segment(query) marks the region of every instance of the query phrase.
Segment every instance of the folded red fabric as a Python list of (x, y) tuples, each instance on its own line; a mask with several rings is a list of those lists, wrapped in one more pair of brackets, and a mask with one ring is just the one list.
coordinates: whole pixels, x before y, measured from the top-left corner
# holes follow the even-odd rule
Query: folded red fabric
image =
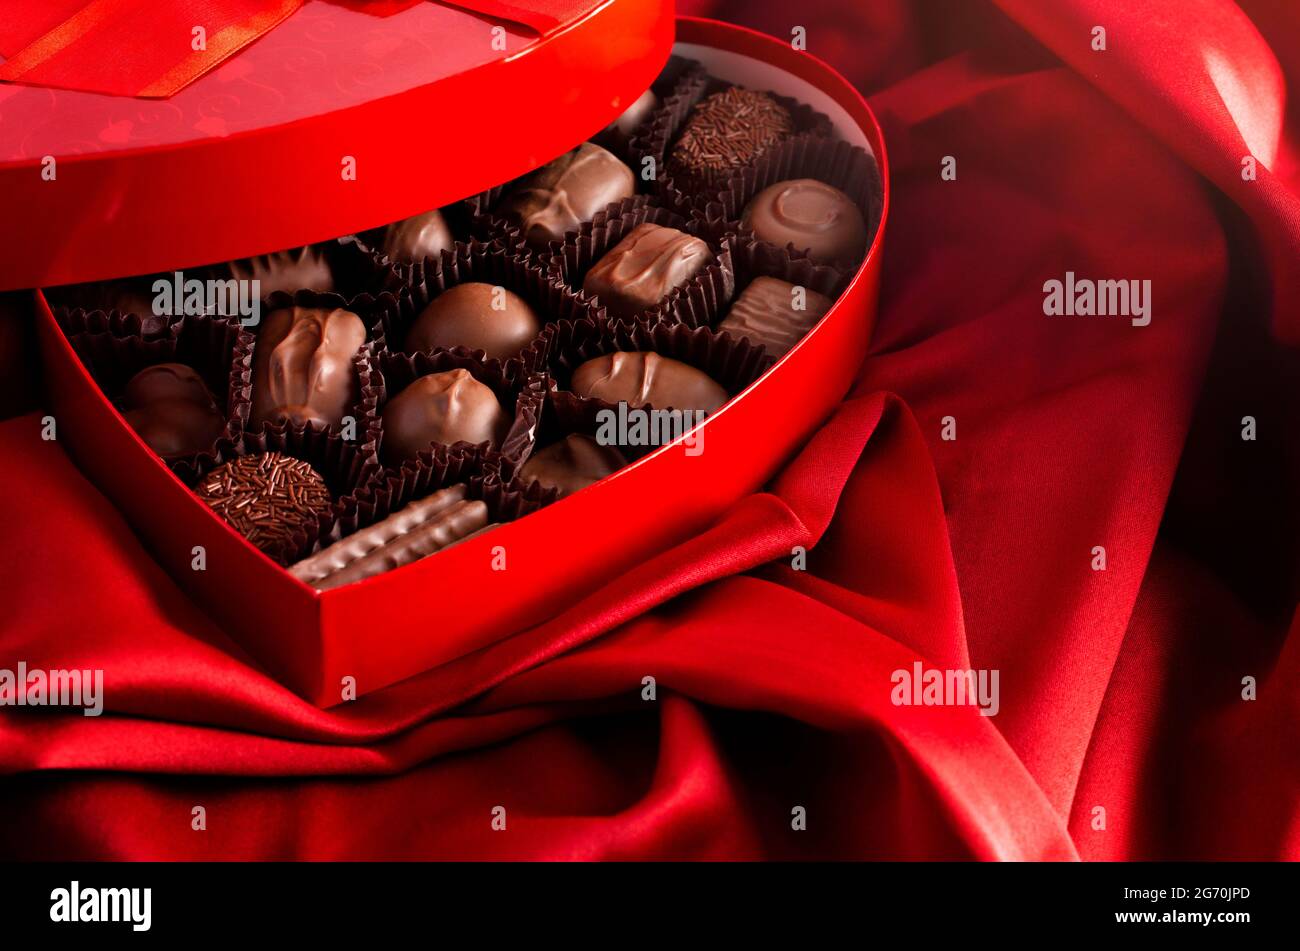
[[(784, 34), (803, 24), (810, 47), (874, 93), (896, 172), (880, 325), (854, 393), (766, 491), (745, 500), (708, 532), (646, 564), (543, 626), (342, 708), (320, 712), (267, 678), (191, 604), (29, 413), (0, 424), (0, 569), (8, 584), (0, 666), (104, 668), (105, 716), (0, 707), (0, 854), (31, 857), (648, 857), (1297, 858), (1297, 640), (1300, 437), (1293, 275), (1300, 241), (1294, 132), (1283, 93), (1300, 68), (1296, 9), (1282, 2), (1197, 4), (1198, 16), (1140, 17), (1118, 2), (901, 3), (801, 6), (736, 2), (682, 4)], [(1068, 278), (1150, 281), (1149, 319), (1047, 316), (1045, 284)], [(895, 678), (921, 667), (998, 671), (998, 710), (896, 704)], [(1258, 161), (1255, 181), (1241, 180), (1243, 142)], [(5, 337), (8, 361), (31, 362), (17, 338)], [(790, 567), (795, 546), (809, 548), (807, 571)], [(191, 829), (193, 807), (206, 809), (207, 831)], [(1106, 50), (1093, 51), (1094, 26), (1106, 27)], [(1242, 439), (1244, 416), (1256, 419), (1257, 439)], [(506, 808), (506, 830), (493, 829), (494, 807)], [(655, 677), (656, 699), (643, 699), (643, 677)]]

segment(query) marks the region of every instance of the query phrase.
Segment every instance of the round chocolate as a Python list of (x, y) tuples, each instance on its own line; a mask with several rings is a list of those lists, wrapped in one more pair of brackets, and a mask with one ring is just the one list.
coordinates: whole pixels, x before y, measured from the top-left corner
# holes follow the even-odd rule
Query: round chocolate
[(525, 482), (535, 480), (547, 488), (558, 488), (561, 497), (569, 495), (611, 474), (627, 464), (625, 457), (615, 447), (602, 445), (589, 436), (574, 433), (534, 453), (520, 469), (519, 476)]
[(127, 382), (123, 392), (123, 403), (132, 408), (138, 407), (161, 400), (183, 400), (215, 406), (215, 401), (209, 389), (199, 374), (188, 365), (177, 363), (161, 363), (143, 368)]
[(549, 242), (563, 240), (568, 232), (577, 230), (607, 206), (635, 195), (635, 179), (630, 168), (608, 151), (593, 143), (586, 142), (530, 174), (499, 206), (498, 213), (516, 222), (521, 228), (526, 241), (535, 248), (545, 248)]
[(573, 371), (571, 390), (579, 396), (600, 399), (610, 403), (624, 402), (630, 407), (650, 406), (659, 409), (714, 411), (728, 400), (728, 394), (719, 384), (703, 372), (685, 363), (650, 352), (619, 352), (607, 354), (588, 360)]
[(263, 552), (283, 564), (296, 559), (318, 531), (318, 521), (329, 513), (333, 501), (323, 478), (307, 463), (276, 451), (239, 457), (214, 469), (201, 480), (195, 491), (217, 514)]
[(135, 374), (127, 383), (122, 398), (125, 419), (147, 445), (163, 459), (172, 459), (211, 450), (225, 428), (226, 421), (212, 394), (198, 373), (188, 366), (177, 363), (164, 363), (147, 367)]
[(795, 131), (789, 111), (767, 94), (739, 87), (731, 87), (706, 98), (695, 106), (671, 152), (669, 167), (673, 174), (696, 184), (710, 184), (751, 163), (762, 153)]
[(438, 258), (441, 252), (453, 248), (454, 238), (440, 210), (435, 209), (388, 225), (385, 231), (382, 252), (393, 261), (406, 264), (427, 258)]
[(797, 179), (779, 182), (761, 191), (745, 208), (741, 225), (752, 229), (756, 238), (780, 246), (792, 245), (796, 250), (805, 251), (814, 259), (825, 262), (860, 260), (866, 250), (867, 228), (861, 211), (847, 195), (832, 186), (813, 179)]
[(407, 352), (462, 346), (484, 351), (489, 358), (506, 359), (514, 356), (538, 335), (541, 325), (535, 313), (524, 300), (506, 288), (478, 282), (471, 282), (450, 287), (432, 300), (415, 321), (404, 344)]
[(436, 444), (449, 445), (462, 441), (477, 445), (485, 442), (496, 448), (503, 440), (511, 422), (492, 389), (477, 380), (465, 368), (421, 376), (391, 399), (382, 410), (384, 458), (390, 465), (398, 465)]

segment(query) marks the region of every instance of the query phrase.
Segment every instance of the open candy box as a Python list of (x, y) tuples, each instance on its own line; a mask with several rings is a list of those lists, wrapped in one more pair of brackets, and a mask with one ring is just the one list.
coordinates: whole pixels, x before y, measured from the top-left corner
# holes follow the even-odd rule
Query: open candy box
[[(604, 582), (705, 527), (738, 499), (760, 487), (843, 397), (865, 353), (875, 313), (889, 177), (880, 133), (862, 98), (824, 64), (784, 43), (723, 24), (680, 17), (671, 58), (653, 44), (623, 53), (651, 66), (649, 88), (586, 112), (582, 130), (561, 145), (550, 140), (505, 175), (435, 199), (427, 188), (358, 209), (351, 200), (291, 250), (267, 253), (260, 233), (232, 260), (193, 257), (230, 240), (147, 258), (156, 273), (129, 278), (105, 274), (34, 293), (50, 410), (61, 441), (94, 483), (120, 507), (159, 561), (278, 679), (322, 706), (341, 701), (345, 682), (362, 694), (467, 654), (544, 621)], [(170, 266), (212, 295), (184, 308)], [(619, 0), (658, 24), (663, 6)]]

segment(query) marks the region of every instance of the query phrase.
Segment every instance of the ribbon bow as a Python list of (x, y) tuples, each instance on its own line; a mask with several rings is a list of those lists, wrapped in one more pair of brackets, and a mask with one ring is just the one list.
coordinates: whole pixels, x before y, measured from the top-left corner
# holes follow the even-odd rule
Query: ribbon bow
[[(0, 53), (7, 57), (0, 67), (0, 80), (31, 85), (148, 98), (168, 98), (288, 18), (309, 0), (30, 0), (0, 0)], [(567, 25), (596, 4), (591, 0), (443, 0), (448, 5), (497, 20), (521, 24), (544, 36)], [(380, 16), (394, 14), (426, 0), (331, 0), (337, 4)], [(196, 27), (202, 27), (202, 43), (196, 42)]]

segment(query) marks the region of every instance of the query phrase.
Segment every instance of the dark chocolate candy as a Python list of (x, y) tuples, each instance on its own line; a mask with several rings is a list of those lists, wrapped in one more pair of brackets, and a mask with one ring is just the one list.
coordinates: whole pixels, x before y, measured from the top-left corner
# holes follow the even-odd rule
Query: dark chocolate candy
[(277, 452), (269, 452), (240, 457), (217, 467), (200, 481), (195, 493), (222, 518), (259, 549), (282, 564), (294, 558), (319, 528), (319, 520), (330, 512), (332, 501), (324, 480), (308, 463)]
[(738, 87), (731, 87), (704, 99), (694, 107), (670, 156), (669, 173), (695, 186), (718, 183), (733, 172), (754, 161), (758, 156), (794, 132), (791, 114), (768, 94)]
[(646, 89), (605, 131), (612, 144), (621, 149), (625, 148), (636, 130), (649, 119), (660, 104), (653, 91)]
[(593, 265), (584, 279), (583, 289), (587, 294), (599, 297), (612, 317), (629, 317), (658, 304), (677, 287), (687, 282), (714, 259), (708, 245), (700, 239), (675, 229), (651, 223), (643, 223), (635, 228)]
[(635, 180), (630, 168), (605, 149), (592, 143), (584, 143), (578, 148), (563, 155), (527, 176), (499, 206), (498, 213), (519, 224), (528, 243), (536, 248), (544, 248), (549, 242), (562, 240), (567, 232), (574, 231), (608, 205), (630, 197), (635, 193)]
[(780, 246), (792, 245), (796, 250), (805, 251), (814, 259), (826, 262), (860, 260), (866, 251), (867, 228), (861, 211), (846, 194), (830, 185), (813, 179), (795, 179), (776, 183), (760, 192), (743, 211), (742, 225), (752, 229), (756, 238)]
[(770, 276), (759, 276), (752, 281), (738, 297), (716, 329), (749, 338), (753, 342), (763, 345), (769, 355), (779, 357), (789, 351), (833, 305), (832, 300), (816, 292)]
[(265, 298), (277, 291), (292, 292), (303, 289), (327, 292), (335, 290), (335, 281), (328, 261), (322, 252), (314, 246), (307, 246), (302, 248), (277, 252), (229, 263), (228, 267), (231, 277), (237, 280), (260, 280), (260, 297)]
[(197, 372), (190, 367), (179, 363), (164, 363), (147, 367), (135, 374), (127, 383), (121, 400), (125, 419), (150, 448), (164, 459), (172, 459), (210, 450), (225, 428), (225, 419), (211, 392)]
[(107, 312), (116, 310), (124, 314), (134, 314), (141, 318), (141, 335), (146, 336), (158, 335), (166, 329), (169, 317), (170, 303), (155, 308), (156, 295), (152, 288), (152, 281), (147, 278), (128, 278), (102, 283), (94, 294), (95, 306)]
[(488, 511), (485, 502), (466, 499), (466, 486), (462, 484), (446, 488), (411, 503), (382, 521), (361, 529), (291, 567), (290, 573), (319, 590), (327, 590), (367, 578), (400, 567), (447, 548), (488, 527)]
[(506, 359), (514, 356), (538, 335), (541, 325), (535, 313), (522, 298), (505, 288), (478, 282), (470, 282), (451, 287), (433, 299), (416, 320), (406, 338), (405, 347), (407, 352), (464, 346), (484, 351), (489, 358)]
[(449, 445), (461, 441), (477, 445), (486, 442), (496, 448), (504, 438), (511, 422), (510, 416), (502, 407), (492, 389), (475, 379), (466, 369), (454, 370), (426, 375), (417, 379), (388, 402), (382, 411), (383, 429), (383, 454), (389, 465), (398, 465), (434, 444)]
[(626, 402), (629, 407), (649, 406), (659, 409), (714, 411), (727, 401), (729, 395), (720, 385), (703, 372), (685, 363), (650, 352), (627, 352), (620, 351), (603, 355), (587, 361), (574, 370), (571, 383), (572, 391), (580, 396), (600, 399), (610, 403)]
[(561, 497), (569, 495), (611, 474), (626, 465), (627, 461), (619, 450), (611, 446), (603, 446), (589, 436), (574, 433), (534, 453), (520, 469), (520, 478), (524, 481), (536, 480), (547, 488), (558, 488)]
[(255, 344), (252, 374), (253, 383), (251, 421), (253, 425), (283, 420), (296, 424), (311, 423), (327, 426), (338, 425), (358, 397), (358, 383), (352, 360), (365, 338), (365, 326), (356, 314), (340, 308), (331, 309), (294, 306), (273, 311), (264, 320)]
[(137, 279), (126, 279), (107, 283), (103, 287), (103, 301), (102, 308), (106, 311), (117, 310), (123, 313), (133, 313), (143, 318), (160, 317), (165, 321), (168, 314), (155, 315), (155, 296), (150, 285)]
[(435, 209), (388, 225), (384, 234), (382, 252), (393, 261), (406, 264), (427, 258), (438, 258), (441, 251), (453, 249), (454, 238), (440, 210)]

